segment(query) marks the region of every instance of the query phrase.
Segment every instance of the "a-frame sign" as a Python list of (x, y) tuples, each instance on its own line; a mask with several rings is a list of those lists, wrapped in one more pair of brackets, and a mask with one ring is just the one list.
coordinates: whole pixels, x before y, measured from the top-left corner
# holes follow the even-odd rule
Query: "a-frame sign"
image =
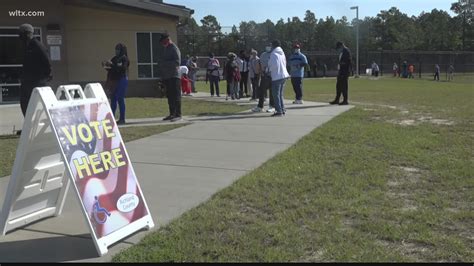
[(0, 215), (0, 229), (3, 235), (16, 228), (21, 227), (47, 217), (60, 215), (64, 204), (68, 186), (72, 183), (99, 255), (107, 253), (108, 246), (143, 228), (152, 228), (154, 224), (150, 213), (104, 91), (99, 83), (87, 84), (84, 90), (78, 85), (65, 85), (58, 88), (56, 95), (50, 87), (35, 87), (28, 106), (12, 172)]

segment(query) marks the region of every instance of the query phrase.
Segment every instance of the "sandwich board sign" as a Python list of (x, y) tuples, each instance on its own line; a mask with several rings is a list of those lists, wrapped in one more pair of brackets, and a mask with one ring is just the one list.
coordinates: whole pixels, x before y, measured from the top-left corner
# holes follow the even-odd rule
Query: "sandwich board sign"
[(71, 85), (59, 86), (56, 96), (50, 87), (39, 87), (34, 89), (28, 106), (12, 172), (0, 215), (0, 227), (3, 235), (10, 231), (47, 217), (60, 215), (62, 210), (69, 185), (72, 184), (99, 255), (107, 254), (108, 246), (143, 228), (151, 229), (154, 224), (150, 213), (104, 91), (99, 83), (86, 84), (84, 91), (79, 85)]

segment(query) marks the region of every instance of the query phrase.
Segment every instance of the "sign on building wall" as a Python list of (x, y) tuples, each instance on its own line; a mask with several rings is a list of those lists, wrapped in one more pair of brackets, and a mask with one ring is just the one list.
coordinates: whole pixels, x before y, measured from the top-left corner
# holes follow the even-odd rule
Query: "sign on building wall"
[(50, 45), (62, 45), (62, 36), (60, 35), (48, 35), (46, 36), (47, 44)]
[[(29, 105), (13, 171), (4, 203), (0, 224), (3, 233), (25, 224), (33, 222), (46, 216), (59, 215), (63, 205), (68, 183), (72, 183), (93, 239), (99, 254), (106, 254), (108, 246), (144, 227), (151, 228), (154, 224), (121, 136), (102, 87), (98, 84), (87, 84), (84, 92), (79, 85), (60, 86), (56, 96), (49, 87), (36, 88)], [(53, 158), (49, 163), (42, 165), (23, 163), (27, 161), (37, 162), (42, 160), (41, 148), (31, 152), (31, 136), (35, 136), (46, 141), (40, 146), (49, 151), (48, 158)], [(35, 129), (35, 120), (42, 112), (42, 130)], [(50, 204), (46, 206), (37, 203), (46, 198)], [(35, 176), (36, 172), (29, 169), (41, 169), (43, 175)], [(73, 99), (74, 93), (79, 93), (80, 99)], [(62, 95), (66, 95), (66, 100), (56, 100)], [(45, 190), (50, 182), (52, 187)], [(27, 201), (19, 202), (27, 197)], [(32, 184), (41, 184), (33, 187)], [(27, 195), (23, 196), (27, 189)], [(54, 175), (50, 176), (51, 171)]]

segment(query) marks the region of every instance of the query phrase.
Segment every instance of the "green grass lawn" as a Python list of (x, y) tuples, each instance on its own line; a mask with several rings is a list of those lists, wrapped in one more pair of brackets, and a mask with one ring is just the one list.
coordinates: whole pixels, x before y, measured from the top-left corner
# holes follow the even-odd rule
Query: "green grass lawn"
[[(216, 194), (209, 200), (146, 237), (140, 243), (113, 257), (114, 262), (201, 261), (260, 261), (337, 261), (366, 262), (389, 261), (473, 261), (474, 217), (474, 109), (472, 105), (474, 92), (470, 77), (452, 83), (423, 80), (404, 80), (388, 78), (378, 80), (350, 79), (350, 100), (356, 107), (332, 120), (303, 138), (291, 148), (273, 158), (257, 169)], [(335, 91), (335, 79), (305, 80), (304, 99), (323, 102), (332, 101)], [(288, 83), (285, 96), (292, 99), (293, 93)]]
[[(5, 136), (0, 136), (0, 147), (2, 147), (2, 151), (0, 154), (0, 178), (11, 174), (12, 169), (19, 140), (19, 136), (13, 135), (9, 135)], [(177, 128), (187, 124), (169, 124), (171, 125), (148, 126), (119, 128), (124, 142), (127, 142), (152, 135), (157, 134)]]

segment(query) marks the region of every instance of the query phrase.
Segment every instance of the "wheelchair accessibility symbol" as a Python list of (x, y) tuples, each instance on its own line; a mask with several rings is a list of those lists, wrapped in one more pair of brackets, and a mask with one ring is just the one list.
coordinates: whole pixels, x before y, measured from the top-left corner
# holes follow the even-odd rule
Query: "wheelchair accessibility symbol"
[(108, 210), (100, 206), (100, 204), (97, 196), (95, 196), (95, 201), (93, 207), (93, 216), (95, 220), (98, 224), (104, 224), (107, 220), (107, 219), (111, 214)]

